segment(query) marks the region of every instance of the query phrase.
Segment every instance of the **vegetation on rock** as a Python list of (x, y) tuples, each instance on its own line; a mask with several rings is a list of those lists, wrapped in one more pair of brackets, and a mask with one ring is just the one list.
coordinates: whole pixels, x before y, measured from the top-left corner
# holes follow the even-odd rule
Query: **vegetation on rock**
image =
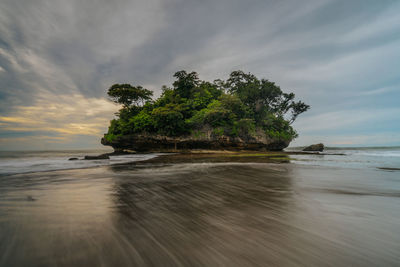
[(151, 100), (152, 92), (140, 86), (132, 86), (128, 84), (115, 84), (108, 89), (108, 96), (115, 102), (124, 105), (117, 114), (117, 119), (112, 120), (105, 138), (107, 141), (111, 142), (120, 136), (139, 134), (161, 135), (170, 137), (191, 136), (198, 138), (211, 135), (218, 136), (238, 137), (244, 140), (248, 140), (261, 134), (269, 138), (290, 141), (298, 135), (291, 125), (300, 114), (308, 110), (310, 106), (300, 101), (295, 101), (294, 93), (284, 93), (276, 84), (265, 79), (259, 79), (252, 74), (241, 71), (233, 71), (226, 81), (218, 80), (211, 82), (200, 80), (196, 72), (180, 71), (174, 74), (175, 80), (171, 88), (163, 86), (161, 96), (155, 100)]

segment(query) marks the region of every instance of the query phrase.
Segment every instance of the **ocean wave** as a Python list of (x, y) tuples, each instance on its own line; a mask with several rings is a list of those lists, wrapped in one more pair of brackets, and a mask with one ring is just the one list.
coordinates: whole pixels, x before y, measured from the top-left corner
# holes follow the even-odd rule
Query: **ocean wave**
[(36, 156), (22, 157), (18, 158), (16, 157), (4, 158), (0, 160), (0, 176), (23, 173), (47, 171), (74, 169), (87, 168), (100, 166), (126, 163), (150, 159), (160, 155), (158, 154), (137, 154), (114, 156), (110, 156), (110, 159), (98, 160), (82, 160), (82, 156), (78, 157), (80, 160), (69, 161), (68, 159), (76, 156), (73, 154), (66, 156), (58, 156), (53, 158), (47, 154), (46, 156)]

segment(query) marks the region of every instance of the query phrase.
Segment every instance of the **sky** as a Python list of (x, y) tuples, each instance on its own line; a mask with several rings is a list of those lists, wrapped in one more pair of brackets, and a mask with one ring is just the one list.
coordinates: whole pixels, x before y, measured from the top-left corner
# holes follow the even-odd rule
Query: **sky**
[(226, 79), (231, 71), (239, 69), (276, 82), (285, 92), (294, 92), (297, 98), (311, 105), (311, 109), (300, 116), (293, 125), (300, 135), (290, 146), (299, 146), (320, 142), (330, 146), (379, 146), (400, 145), (400, 1), (372, 0), (251, 0), (247, 1), (227, 0), (148, 0), (144, 1), (126, 0), (67, 0), (1, 0), (0, 5), (0, 150), (36, 150), (101, 148), (100, 140), (119, 107), (106, 99), (106, 91), (113, 83), (129, 83), (146, 87), (159, 96), (161, 85), (171, 85), (173, 73), (180, 70), (197, 71), (203, 80)]

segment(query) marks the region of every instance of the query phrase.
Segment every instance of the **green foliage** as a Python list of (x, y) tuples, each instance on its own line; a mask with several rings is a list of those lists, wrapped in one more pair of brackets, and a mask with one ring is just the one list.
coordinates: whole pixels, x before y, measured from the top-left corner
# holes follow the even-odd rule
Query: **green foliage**
[(255, 134), (256, 130), (256, 127), (255, 122), (253, 119), (249, 119), (245, 118), (235, 122), (234, 126), (232, 129), (232, 135), (236, 136), (245, 137), (243, 138), (249, 137)]
[(213, 129), (213, 134), (219, 136), (223, 136), (225, 132), (225, 129), (222, 127), (218, 127)]
[(273, 114), (269, 114), (269, 115), (264, 121), (263, 129), (265, 129), (266, 135), (272, 138), (277, 138), (281, 140), (291, 140), (297, 137), (298, 135), (296, 131), (291, 127), (290, 122), (286, 120), (281, 116), (276, 116)]
[(207, 83), (202, 83), (200, 86), (193, 89), (193, 97), (187, 100), (193, 110), (200, 110), (207, 107), (207, 106), (212, 100), (216, 98), (216, 94), (214, 90), (216, 90), (211, 84)]
[(208, 111), (205, 107), (205, 109), (203, 109), (194, 113), (194, 115), (190, 118), (186, 120), (186, 122), (190, 128), (196, 129), (200, 129), (204, 124), (204, 119)]
[(160, 98), (157, 99), (154, 104), (154, 107), (159, 107), (164, 106), (171, 103), (175, 103), (179, 101), (176, 100), (178, 100), (174, 90), (165, 86), (163, 86), (162, 89), (162, 93), (160, 97)]
[(155, 128), (154, 121), (151, 115), (144, 110), (137, 115), (131, 118), (130, 119), (127, 126), (130, 130), (129, 134), (130, 133), (132, 134), (135, 133), (140, 133), (145, 132), (149, 133), (153, 132), (154, 128)]
[(213, 127), (225, 126), (229, 126), (232, 125), (236, 117), (232, 110), (226, 108), (221, 101), (217, 100), (215, 100), (209, 104), (206, 109), (205, 115), (203, 121), (204, 124), (207, 124)]
[(118, 135), (115, 135), (111, 133), (107, 133), (105, 136), (105, 138), (109, 143), (110, 141), (110, 143), (116, 139), (117, 139)]
[(195, 137), (196, 138), (201, 138), (206, 136), (207, 135), (203, 132), (199, 130), (193, 130), (191, 133), (191, 135)]
[(117, 138), (122, 133), (120, 125), (120, 121), (118, 120), (113, 119), (112, 121), (111, 119), (110, 125), (108, 131), (108, 133), (104, 136), (107, 141), (110, 142), (111, 142)]
[(140, 105), (138, 104), (144, 105), (145, 102), (151, 100), (153, 92), (142, 87), (138, 86), (134, 87), (129, 84), (114, 84), (109, 88), (107, 93), (112, 100), (117, 103), (128, 107), (132, 105)]
[(239, 97), (235, 95), (224, 94), (219, 97), (219, 101), (220, 101), (223, 108), (232, 112), (237, 119), (246, 118), (246, 117), (251, 118), (252, 116), (252, 111), (243, 103)]
[(284, 140), (291, 140), (297, 136), (296, 131), (290, 126), (299, 115), (309, 109), (308, 105), (300, 101), (296, 102), (294, 93), (285, 93), (274, 83), (264, 79), (259, 79), (254, 75), (240, 71), (233, 71), (227, 80), (215, 80), (213, 83), (199, 80), (197, 72), (180, 71), (174, 74), (175, 80), (171, 89), (163, 85), (161, 95), (156, 101), (151, 100), (152, 92), (140, 86), (134, 87), (128, 84), (115, 84), (108, 90), (108, 94), (113, 101), (124, 106), (117, 114), (118, 119), (112, 120), (106, 138), (112, 140), (121, 135), (146, 133), (173, 136), (177, 136), (190, 134), (197, 137), (204, 136), (207, 129), (212, 129), (213, 134), (219, 136), (223, 135), (236, 136), (249, 139), (262, 129), (268, 137)]
[(225, 84), (225, 86), (230, 93), (238, 96), (243, 102), (246, 105), (253, 110), (255, 118), (257, 122), (262, 121), (265, 117), (272, 113), (283, 117), (286, 113), (292, 113), (288, 123), (293, 123), (298, 115), (308, 110), (311, 107), (300, 101), (296, 102), (294, 101), (295, 95), (294, 93), (283, 93), (281, 89), (272, 82), (265, 79), (260, 80), (252, 74), (247, 74), (242, 71), (235, 71), (231, 73), (229, 78)]
[(292, 140), (294, 136), (289, 132), (287, 132), (283, 130), (281, 131), (270, 129), (271, 130), (266, 130), (266, 135), (271, 138), (281, 140), (287, 141), (291, 141)]
[(154, 127), (157, 133), (169, 136), (176, 136), (188, 133), (189, 130), (183, 116), (181, 106), (174, 104), (167, 104), (166, 106), (162, 107), (155, 108), (152, 112), (152, 118), (154, 123)]
[(142, 107), (134, 106), (130, 106), (132, 107), (123, 107), (122, 110), (121, 108), (117, 114), (119, 118), (123, 121), (127, 121), (131, 118), (137, 115), (142, 109)]
[(200, 81), (199, 82), (198, 74), (195, 72), (187, 73), (187, 72), (183, 70), (178, 72), (177, 71), (174, 75), (174, 76), (177, 80), (173, 83), (174, 89), (178, 95), (179, 95), (183, 98), (187, 98), (191, 97), (192, 94), (194, 89), (195, 88), (199, 85)]
[(117, 120), (113, 119), (112, 121), (111, 119), (110, 125), (108, 131), (108, 133), (116, 135), (121, 134), (120, 120)]

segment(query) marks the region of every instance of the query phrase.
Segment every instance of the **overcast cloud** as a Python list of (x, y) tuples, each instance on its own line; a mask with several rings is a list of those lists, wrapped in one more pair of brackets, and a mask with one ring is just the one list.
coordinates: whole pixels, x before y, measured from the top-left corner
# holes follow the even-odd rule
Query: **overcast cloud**
[(311, 105), (313, 109), (299, 117), (294, 126), (301, 135), (292, 145), (301, 145), (322, 141), (329, 145), (400, 145), (400, 15), (400, 1), (370, 0), (291, 0), (261, 1), (209, 0), (183, 1), (177, 0), (117, 1), (95, 0), (1, 0), (0, 5), (0, 149), (32, 149), (100, 147), (99, 140), (118, 107), (104, 99), (107, 88), (114, 83), (126, 82), (143, 85), (159, 94), (162, 85), (171, 83), (173, 73), (182, 69), (198, 71), (202, 79), (226, 78), (232, 70), (241, 69), (276, 82), (284, 90), (295, 92), (298, 98)]

